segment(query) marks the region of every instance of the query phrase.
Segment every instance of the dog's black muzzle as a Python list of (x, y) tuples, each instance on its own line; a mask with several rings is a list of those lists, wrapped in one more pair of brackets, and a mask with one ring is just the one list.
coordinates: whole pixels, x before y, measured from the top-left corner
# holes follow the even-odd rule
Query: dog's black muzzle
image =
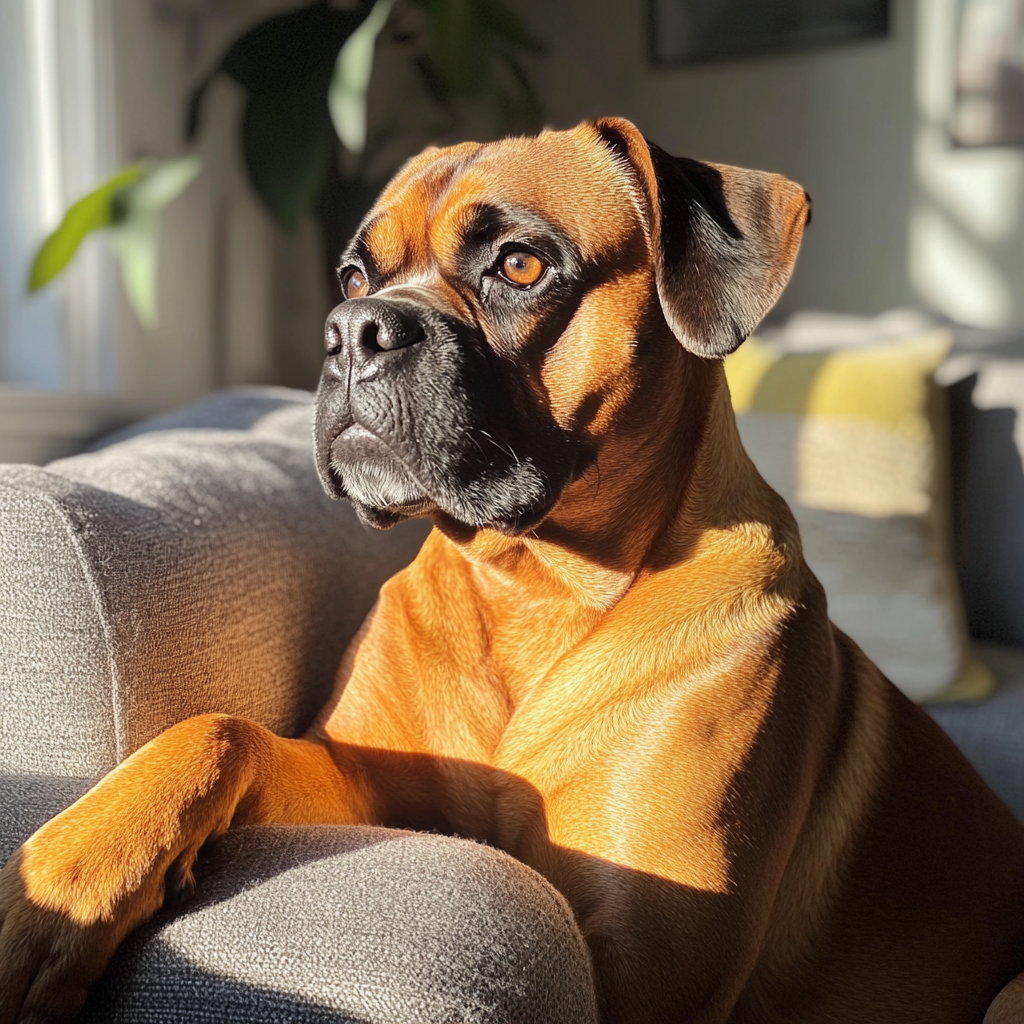
[(531, 528), (547, 514), (578, 462), (578, 443), (553, 423), (548, 410), (530, 396), (515, 360), (499, 360), (478, 327), (429, 306), (412, 286), (383, 298), (369, 297), (345, 301), (330, 314), (326, 326), (327, 355), (317, 399), (316, 448), (318, 470), (328, 494), (348, 498), (363, 521), (383, 529), (407, 517), (439, 512), (468, 527), (492, 526), (512, 533)]

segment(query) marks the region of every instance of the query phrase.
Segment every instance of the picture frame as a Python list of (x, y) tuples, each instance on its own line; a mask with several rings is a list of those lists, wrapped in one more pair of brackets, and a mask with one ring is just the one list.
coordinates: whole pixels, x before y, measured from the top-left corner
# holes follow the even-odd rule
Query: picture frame
[(649, 59), (654, 65), (671, 66), (734, 58), (743, 58), (838, 44), (888, 35), (890, 21), (889, 0), (648, 0), (648, 37)]

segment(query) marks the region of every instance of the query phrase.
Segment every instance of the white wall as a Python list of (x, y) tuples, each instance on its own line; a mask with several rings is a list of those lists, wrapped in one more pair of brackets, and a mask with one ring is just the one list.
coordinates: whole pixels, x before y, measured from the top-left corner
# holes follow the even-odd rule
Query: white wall
[[(275, 265), (277, 247), (296, 248), (295, 240), (286, 240), (254, 195), (240, 161), (238, 143), (243, 96), (234, 84), (220, 79), (207, 94), (198, 149), (205, 166), (197, 181), (163, 214), (158, 293), (160, 323), (154, 331), (145, 331), (123, 301), (119, 325), (121, 391), (156, 398), (164, 405), (191, 399), (221, 385), (271, 382), (278, 377), (277, 300), (290, 301), (277, 284)], [(119, 154), (122, 163), (148, 156), (167, 157), (182, 153), (186, 104), (191, 89), (229, 41), (250, 23), (290, 3), (265, 0), (249, 3), (244, 17), (206, 21), (199, 36), (190, 38), (187, 22), (158, 16), (159, 5), (134, 0), (115, 0)], [(319, 326), (307, 341), (309, 346), (320, 352)], [(306, 248), (316, 247), (313, 237), (306, 239)]]
[(681, 155), (781, 172), (802, 184), (813, 197), (814, 215), (794, 278), (779, 304), (780, 313), (802, 307), (868, 314), (906, 304), (924, 304), (963, 321), (989, 326), (1024, 325), (1024, 303), (1018, 293), (1024, 265), (1021, 225), (1022, 161), (1020, 151), (952, 151), (945, 129), (952, 92), (952, 62), (957, 0), (892, 0), (892, 30), (888, 38), (823, 49), (677, 68), (652, 67), (645, 58), (645, 5), (638, 0), (531, 0), (530, 18), (550, 47), (538, 71), (551, 122), (559, 127), (602, 114), (626, 115), (663, 148)]
[(957, 0), (919, 0), (915, 61), (915, 99), (916, 111), (914, 161), (915, 188), (909, 223), (911, 284), (920, 301), (962, 322), (995, 328), (1024, 328), (1024, 162), (1024, 150), (1014, 148), (955, 149), (948, 144), (947, 127), (950, 122)]

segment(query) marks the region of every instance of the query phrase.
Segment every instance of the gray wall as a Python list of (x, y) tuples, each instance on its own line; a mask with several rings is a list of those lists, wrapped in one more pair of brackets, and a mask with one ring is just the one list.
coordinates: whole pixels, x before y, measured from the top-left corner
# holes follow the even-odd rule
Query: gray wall
[[(952, 151), (943, 128), (952, 94), (952, 56), (957, 15), (956, 0), (894, 0), (890, 37), (819, 50), (677, 68), (652, 67), (645, 58), (645, 5), (638, 0), (531, 0), (530, 18), (550, 48), (537, 70), (551, 124), (561, 127), (595, 115), (616, 114), (630, 118), (652, 139), (676, 154), (782, 172), (802, 184), (814, 199), (814, 218), (793, 280), (779, 305), (780, 313), (802, 307), (868, 314), (907, 304), (927, 305), (962, 321), (990, 326), (1024, 325), (1024, 308), (1015, 285), (1024, 270), (1018, 206), (1024, 180), (1024, 168), (1019, 151)], [(990, 192), (995, 175), (1005, 215), (1001, 218), (972, 208)]]

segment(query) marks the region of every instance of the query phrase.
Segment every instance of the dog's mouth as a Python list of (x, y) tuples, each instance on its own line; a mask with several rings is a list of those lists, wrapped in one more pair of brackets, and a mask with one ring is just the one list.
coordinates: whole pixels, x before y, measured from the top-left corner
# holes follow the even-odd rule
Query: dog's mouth
[(383, 440), (360, 424), (353, 424), (340, 432), (330, 447), (329, 465), (343, 492), (357, 506), (366, 510), (366, 514), (380, 520), (378, 525), (429, 514), (438, 507), (414, 476)]
[[(513, 537), (537, 528), (555, 503), (543, 472), (529, 459), (509, 456), (507, 463), (495, 459), (485, 465), (462, 465), (456, 470), (448, 460), (436, 457), (433, 463), (407, 442), (388, 443), (375, 432), (356, 422), (344, 427), (325, 448), (326, 459), (318, 457), (323, 483), (331, 496), (349, 499), (362, 522), (377, 529), (387, 529), (406, 519), (440, 515), (466, 528), (490, 527)], [(473, 443), (471, 450), (478, 453), (482, 446)]]
[[(362, 425), (354, 424), (342, 430), (330, 445), (325, 485), (332, 496), (348, 498), (363, 523), (378, 529), (387, 529), (406, 519), (441, 514), (463, 526), (492, 528), (513, 537), (536, 528), (550, 510), (552, 504), (546, 488), (531, 464), (519, 462), (498, 488), (498, 506), (487, 481), (474, 480), (446, 487), (444, 482), (433, 484), (442, 493), (438, 499), (431, 492), (431, 484), (422, 483), (416, 468), (408, 465), (385, 441)], [(435, 478), (438, 474), (423, 468), (423, 475)]]

